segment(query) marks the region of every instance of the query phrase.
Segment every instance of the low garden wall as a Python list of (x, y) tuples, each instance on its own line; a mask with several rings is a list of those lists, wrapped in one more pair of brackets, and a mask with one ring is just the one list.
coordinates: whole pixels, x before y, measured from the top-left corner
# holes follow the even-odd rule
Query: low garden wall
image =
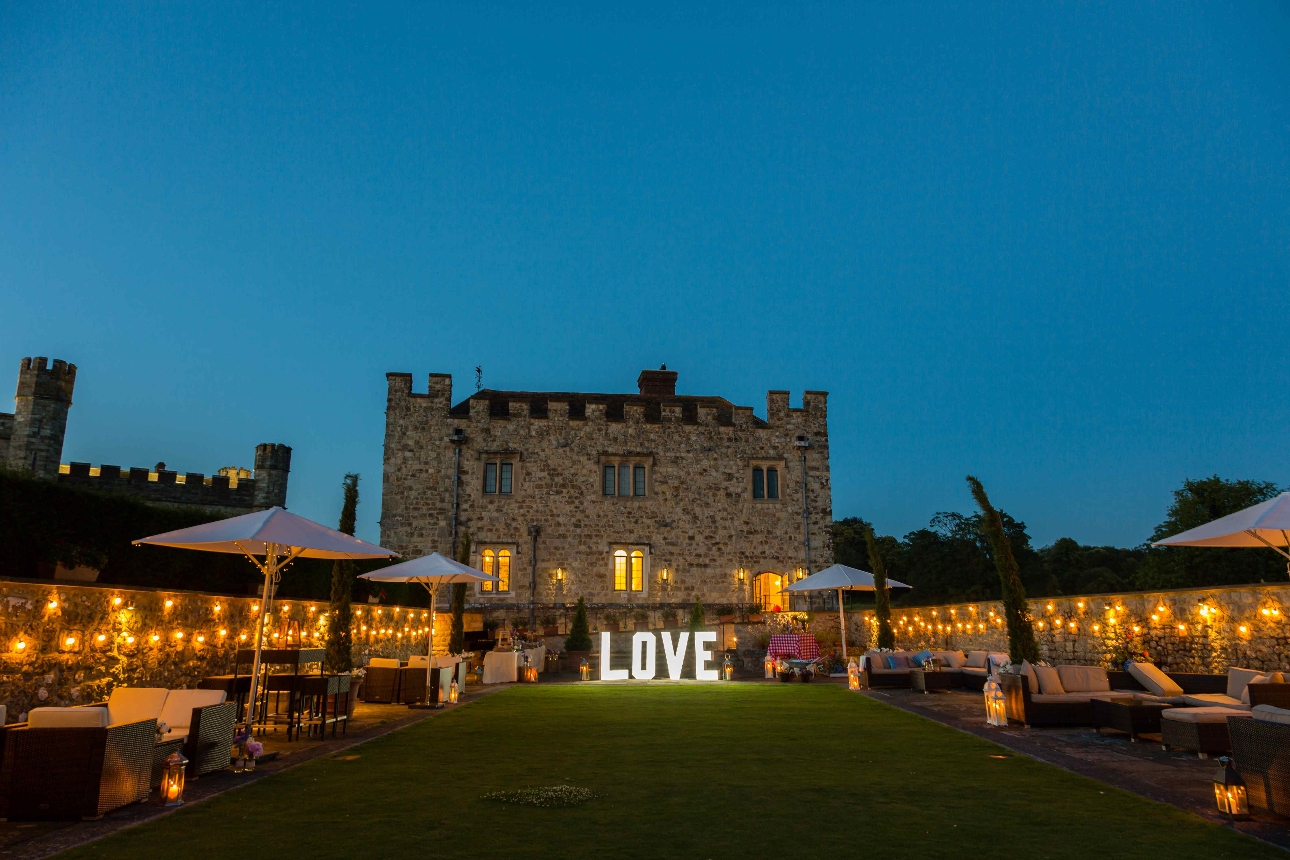
[[(193, 688), (202, 677), (233, 673), (235, 649), (254, 647), (254, 628), (259, 599), (191, 592), (67, 584), (57, 580), (0, 580), (0, 702), (8, 706), (8, 722), (20, 721), (31, 707), (71, 705), (103, 700), (115, 685)], [(354, 604), (354, 665), (363, 665), (371, 656), (406, 658), (412, 653), (424, 653), (430, 620), (424, 607)], [(273, 617), (266, 627), (266, 648), (285, 644), (290, 622), (295, 622), (305, 647), (324, 646), (328, 608), (326, 602), (286, 600), (273, 605)], [(451, 619), (441, 612), (436, 623), (435, 652), (446, 653)]]
[[(1110, 666), (1135, 653), (1146, 652), (1154, 663), (1172, 671), (1224, 673), (1230, 665), (1262, 670), (1290, 670), (1290, 583), (1120, 594), (1045, 598), (1029, 600), (1039, 649), (1047, 662)], [(892, 621), (898, 649), (1008, 650), (1002, 603), (996, 601), (892, 608)], [(848, 613), (848, 643), (876, 643), (876, 627), (872, 609)], [(815, 613), (809, 623), (822, 644), (838, 640), (839, 623), (836, 613)]]

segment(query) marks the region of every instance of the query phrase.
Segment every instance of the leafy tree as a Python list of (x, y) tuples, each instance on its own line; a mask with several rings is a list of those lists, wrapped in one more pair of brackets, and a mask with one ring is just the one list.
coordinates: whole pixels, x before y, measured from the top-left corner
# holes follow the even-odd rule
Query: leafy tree
[(1039, 661), (1039, 652), (1035, 639), (1025, 591), (1016, 559), (1000, 513), (992, 506), (981, 482), (969, 475), (967, 481), (982, 514), (982, 528), (989, 542), (999, 576), (1008, 634), (1010, 658), (1014, 663), (1029, 659), (1032, 663)]
[(877, 639), (877, 647), (881, 649), (893, 649), (895, 645), (895, 636), (891, 626), (890, 596), (884, 562), (872, 528), (864, 530), (874, 581), (876, 610), (875, 615), (878, 628)]
[[(1283, 580), (1286, 575), (1284, 559), (1265, 548), (1166, 547), (1149, 548), (1133, 582), (1140, 589), (1195, 587)], [(1185, 480), (1167, 511), (1166, 519), (1155, 528), (1149, 540), (1156, 541), (1204, 524), (1274, 497), (1280, 491), (1274, 483), (1248, 480), (1225, 480), (1216, 475), (1208, 478)]]
[(584, 597), (579, 597), (576, 605), (574, 618), (564, 644), (565, 651), (577, 651), (584, 652), (592, 650), (592, 642), (590, 634), (586, 607)]
[[(333, 563), (331, 582), (330, 609), (326, 646), (326, 664), (331, 672), (347, 672), (353, 669), (352, 649), (351, 612), (352, 593), (355, 577), (354, 564), (350, 559), (338, 559)], [(349, 535), (354, 535), (356, 523), (356, 511), (359, 495), (358, 489), (359, 475), (351, 473), (345, 475), (342, 483), (343, 501), (338, 530)]]
[[(467, 588), (466, 583), (457, 583), (453, 585), (451, 604), (452, 617), (449, 650), (450, 654), (460, 654), (465, 650), (464, 643), (464, 616)], [(471, 538), (468, 532), (462, 533), (457, 550), (457, 559), (460, 563), (468, 565), (471, 551)]]
[(693, 632), (701, 629), (704, 625), (704, 609), (700, 600), (696, 598), (696, 601), (690, 612), (689, 623), (689, 630)]

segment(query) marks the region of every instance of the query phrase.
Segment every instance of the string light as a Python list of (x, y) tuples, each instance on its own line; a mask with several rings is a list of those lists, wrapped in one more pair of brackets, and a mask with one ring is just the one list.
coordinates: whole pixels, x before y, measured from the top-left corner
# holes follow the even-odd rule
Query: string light
[(105, 641), (107, 636), (103, 634), (99, 634), (97, 637), (97, 641), (101, 643)]
[(133, 644), (136, 638), (129, 634), (126, 638), (127, 644)]
[(122, 598), (118, 596), (114, 598), (112, 602), (114, 606), (120, 606), (123, 602)]
[(47, 608), (51, 610), (58, 608), (58, 600), (52, 599), (47, 603)]
[(166, 599), (164, 603), (165, 607), (170, 609), (173, 605), (173, 600), (169, 599)]

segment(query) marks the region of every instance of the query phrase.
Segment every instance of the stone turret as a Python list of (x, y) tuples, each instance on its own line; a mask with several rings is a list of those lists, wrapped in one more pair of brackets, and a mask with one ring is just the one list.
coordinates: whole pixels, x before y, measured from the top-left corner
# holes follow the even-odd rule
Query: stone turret
[(254, 509), (261, 510), (276, 506), (286, 508), (288, 478), (292, 448), (283, 444), (265, 443), (256, 446), (254, 478), (255, 482)]
[(77, 367), (57, 358), (50, 365), (46, 357), (22, 359), (15, 399), (15, 409), (10, 426), (6, 464), (9, 469), (52, 480), (58, 476), (68, 414), (71, 405)]

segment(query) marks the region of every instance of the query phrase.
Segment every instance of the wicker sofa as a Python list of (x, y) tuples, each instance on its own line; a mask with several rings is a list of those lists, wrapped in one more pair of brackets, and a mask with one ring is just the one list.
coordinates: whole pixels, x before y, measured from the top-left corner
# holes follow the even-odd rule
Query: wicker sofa
[(1281, 815), (1290, 815), (1290, 708), (1267, 705), (1256, 705), (1251, 709), (1251, 719), (1231, 718), (1227, 720), (1232, 756), (1237, 769), (1246, 783), (1250, 804)]
[[(952, 686), (965, 689), (981, 689), (996, 665), (1006, 662), (1007, 655), (994, 652), (978, 651), (929, 651), (930, 655), (939, 659), (944, 667), (942, 671), (949, 673)], [(922, 666), (916, 659), (916, 652), (906, 651), (878, 652), (872, 651), (866, 653), (863, 667), (869, 687), (901, 687), (906, 688), (910, 686), (910, 671)], [(894, 667), (887, 665), (889, 657), (895, 663)]]

